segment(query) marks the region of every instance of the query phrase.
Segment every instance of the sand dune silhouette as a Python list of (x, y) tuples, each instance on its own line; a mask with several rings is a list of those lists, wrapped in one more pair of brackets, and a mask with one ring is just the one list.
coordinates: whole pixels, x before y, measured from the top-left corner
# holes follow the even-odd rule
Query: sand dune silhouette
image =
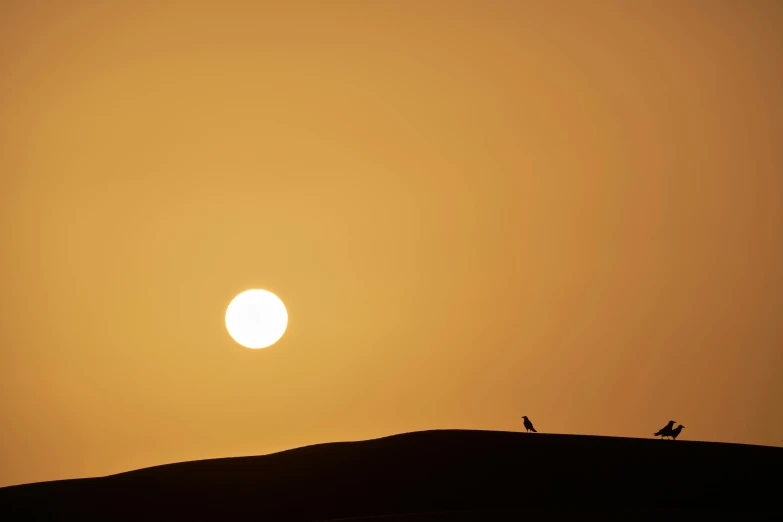
[(314, 445), (263, 456), (194, 461), (142, 469), (106, 477), (30, 484), (0, 489), (0, 513), (8, 514), (8, 520), (261, 520), (280, 521), (363, 520), (408, 522), (438, 520), (512, 520), (532, 516), (537, 520), (605, 520), (609, 516), (639, 520), (682, 515), (713, 520), (770, 519), (783, 515), (779, 497), (783, 484), (783, 448), (687, 441), (664, 445), (659, 440), (544, 434), (533, 437), (514, 432), (438, 430), (403, 434), (373, 440)]

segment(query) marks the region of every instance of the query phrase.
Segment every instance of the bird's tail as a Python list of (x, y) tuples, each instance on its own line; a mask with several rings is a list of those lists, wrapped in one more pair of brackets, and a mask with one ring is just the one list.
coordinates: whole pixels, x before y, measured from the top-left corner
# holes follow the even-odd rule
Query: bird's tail
[(535, 433), (537, 433), (537, 430), (535, 428), (531, 428), (531, 431)]

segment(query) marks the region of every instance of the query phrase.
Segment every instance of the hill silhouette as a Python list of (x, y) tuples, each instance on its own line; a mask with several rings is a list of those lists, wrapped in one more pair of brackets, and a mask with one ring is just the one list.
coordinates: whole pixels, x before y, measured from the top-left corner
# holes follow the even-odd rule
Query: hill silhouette
[(730, 520), (783, 519), (780, 496), (783, 491), (783, 448), (718, 443), (464, 430), (438, 430), (403, 434), (373, 440), (314, 445), (263, 456), (227, 458), (170, 464), (98, 478), (57, 481), (0, 488), (0, 518), (7, 520), (224, 520), (267, 520), (272, 521), (361, 520), (383, 522), (510, 520), (532, 517), (536, 520), (655, 520), (681, 515), (693, 520)]

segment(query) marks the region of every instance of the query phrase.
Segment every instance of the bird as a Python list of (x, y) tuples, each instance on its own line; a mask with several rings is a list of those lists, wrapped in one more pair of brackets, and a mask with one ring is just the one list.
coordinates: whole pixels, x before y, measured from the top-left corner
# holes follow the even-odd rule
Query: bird
[(670, 436), (672, 440), (676, 440), (677, 436), (679, 435), (681, 431), (684, 427), (683, 425), (679, 425), (679, 426), (671, 431)]
[(667, 425), (654, 434), (654, 436), (660, 436), (663, 438), (662, 439), (668, 436), (671, 436), (672, 430), (674, 425), (676, 421), (674, 421), (670, 420)]
[(524, 421), (524, 425), (526, 429), (527, 432), (533, 431), (531, 432), (537, 433), (532, 423), (528, 418), (527, 416), (523, 416)]

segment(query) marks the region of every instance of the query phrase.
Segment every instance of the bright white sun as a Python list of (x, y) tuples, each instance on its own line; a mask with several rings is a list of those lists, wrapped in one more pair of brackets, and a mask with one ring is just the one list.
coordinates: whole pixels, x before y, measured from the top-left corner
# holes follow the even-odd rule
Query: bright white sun
[(227, 329), (232, 338), (242, 346), (255, 349), (268, 347), (278, 341), (285, 332), (288, 321), (288, 315), (284, 303), (274, 294), (265, 290), (253, 289), (238, 294), (231, 302), (226, 311), (225, 320)]

